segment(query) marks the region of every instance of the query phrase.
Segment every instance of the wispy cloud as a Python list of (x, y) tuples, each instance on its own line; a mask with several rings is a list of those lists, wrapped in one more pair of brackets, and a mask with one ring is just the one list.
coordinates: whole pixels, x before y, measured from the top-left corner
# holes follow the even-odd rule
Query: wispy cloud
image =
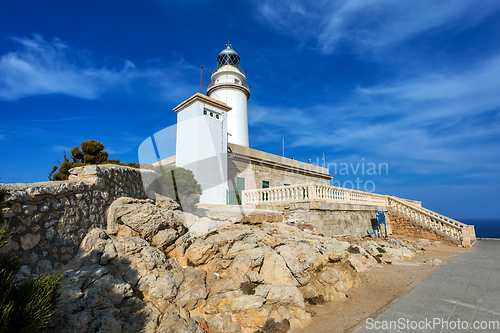
[[(16, 100), (30, 96), (52, 94), (61, 94), (89, 100), (95, 99), (107, 92), (118, 90), (129, 91), (133, 94), (136, 87), (156, 86), (163, 90), (151, 88), (147, 93), (159, 95), (161, 99), (174, 99), (180, 96), (185, 97), (187, 89), (194, 92), (196, 88), (180, 80), (182, 71), (196, 70), (196, 68), (182, 61), (166, 66), (151, 64), (147, 67), (140, 67), (128, 60), (121, 60), (119, 68), (95, 65), (92, 60), (92, 56), (89, 51), (75, 49), (57, 38), (50, 41), (45, 40), (42, 36), (36, 35), (32, 38), (11, 38), (18, 45), (18, 49), (0, 56), (0, 99), (7, 100)], [(165, 88), (170, 94), (165, 94)]]
[(411, 38), (429, 30), (455, 24), (460, 29), (476, 24), (489, 15), (500, 9), (500, 3), (495, 1), (478, 2), (473, 0), (449, 0), (445, 1), (427, 0), (410, 0), (406, 1), (390, 0), (353, 0), (331, 1), (320, 0), (312, 2), (305, 0), (292, 0), (285, 2), (277, 0), (266, 0), (259, 5), (259, 11), (265, 22), (283, 34), (291, 35), (301, 41), (312, 41), (322, 52), (327, 53), (335, 52), (338, 48), (345, 45), (361, 50), (382, 48)]
[(370, 87), (360, 87), (349, 93), (341, 104), (328, 105), (326, 100), (322, 104), (299, 110), (291, 110), (291, 117), (277, 119), (288, 112), (258, 107), (255, 114), (250, 116), (250, 123), (256, 130), (265, 122), (274, 122), (277, 133), (273, 136), (263, 132), (259, 138), (261, 142), (275, 140), (285, 134), (296, 146), (313, 147), (317, 150), (330, 152), (330, 159), (355, 159), (362, 156), (381, 162), (386, 162), (403, 173), (418, 175), (440, 175), (451, 177), (468, 174), (470, 179), (479, 178), (486, 180), (488, 175), (495, 174), (500, 167), (500, 96), (500, 56), (496, 56), (479, 64), (472, 64), (460, 73), (443, 73), (418, 77), (411, 80), (391, 82)]

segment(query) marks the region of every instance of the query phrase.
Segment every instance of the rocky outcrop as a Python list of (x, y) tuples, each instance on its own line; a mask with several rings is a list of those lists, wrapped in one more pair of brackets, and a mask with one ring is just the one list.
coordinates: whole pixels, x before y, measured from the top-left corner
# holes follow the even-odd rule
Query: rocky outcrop
[(306, 310), (306, 304), (343, 298), (359, 280), (358, 273), (382, 265), (385, 259), (402, 260), (407, 257), (407, 252), (416, 253), (420, 247), (394, 241), (382, 242), (368, 241), (354, 244), (312, 234), (282, 223), (265, 223), (253, 225), (234, 224), (219, 228), (198, 228), (197, 222), (217, 226), (216, 222), (180, 212), (174, 205), (165, 204), (165, 199), (155, 201), (120, 197), (111, 207), (108, 216), (108, 230), (93, 229), (84, 238), (77, 253), (65, 267), (63, 297), (49, 332), (254, 332), (261, 329), (267, 332), (287, 332), (290, 328), (306, 326), (313, 316)]

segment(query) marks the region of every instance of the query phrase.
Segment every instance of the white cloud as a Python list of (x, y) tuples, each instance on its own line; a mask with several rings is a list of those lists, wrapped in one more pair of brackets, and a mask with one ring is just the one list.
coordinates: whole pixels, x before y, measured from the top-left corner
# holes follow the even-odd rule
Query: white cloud
[[(139, 68), (129, 60), (123, 60), (119, 69), (94, 65), (88, 51), (75, 50), (57, 38), (49, 42), (40, 36), (36, 35), (32, 38), (12, 38), (21, 47), (17, 50), (0, 56), (0, 99), (7, 100), (15, 100), (30, 96), (52, 94), (61, 94), (86, 99), (95, 99), (107, 92), (118, 90), (125, 91), (133, 94), (138, 82), (145, 86), (151, 86), (149, 93), (158, 95), (163, 99), (172, 100), (189, 95), (188, 91), (195, 91), (195, 86), (183, 82), (181, 73), (187, 71), (196, 69), (188, 64), (180, 62), (166, 66)], [(158, 91), (158, 87), (165, 90)], [(164, 91), (168, 89), (168, 94)]]
[(322, 104), (299, 110), (276, 109), (259, 107), (249, 111), (251, 124), (256, 130), (267, 122), (274, 125), (276, 134), (272, 136), (264, 132), (259, 138), (264, 145), (267, 138), (270, 142), (284, 135), (297, 146), (308, 147), (317, 151), (329, 151), (332, 159), (355, 159), (361, 156), (390, 164), (392, 169), (408, 174), (432, 176), (455, 177), (466, 174), (473, 178), (487, 179), (486, 175), (494, 174), (500, 167), (500, 83), (500, 55), (478, 64), (472, 64), (460, 73), (432, 75), (399, 82), (391, 82), (372, 87), (360, 87), (347, 96), (341, 105), (328, 105), (326, 100)]
[(324, 1), (291, 0), (286, 2), (275, 0), (265, 0), (259, 7), (259, 11), (266, 23), (284, 34), (291, 35), (301, 41), (312, 40), (320, 50), (326, 53), (334, 52), (341, 45), (346, 44), (361, 50), (382, 48), (388, 45), (404, 41), (424, 32), (452, 24), (456, 24), (459, 29), (476, 24), (500, 8), (500, 3), (496, 1), (479, 2), (472, 0), (449, 0), (445, 1), (427, 0), (358, 0)]

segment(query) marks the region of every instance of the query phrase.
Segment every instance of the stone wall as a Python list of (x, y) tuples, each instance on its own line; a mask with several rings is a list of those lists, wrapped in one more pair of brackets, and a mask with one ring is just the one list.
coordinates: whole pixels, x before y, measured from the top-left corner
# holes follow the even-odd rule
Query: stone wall
[[(326, 236), (343, 235), (351, 235), (355, 237), (360, 237), (367, 234), (367, 230), (371, 228), (376, 229), (376, 211), (387, 211), (387, 207), (383, 206), (377, 206), (353, 204), (346, 204), (316, 201), (301, 201), (303, 202), (286, 203), (270, 205), (259, 205), (256, 207), (274, 210), (279, 210), (283, 212), (283, 220), (290, 222), (301, 222), (313, 224), (314, 228)], [(391, 233), (390, 224), (388, 220), (387, 225), (388, 233)]]
[(156, 175), (154, 171), (134, 169), (128, 167), (113, 165), (92, 165), (70, 169), (71, 176), (69, 181), (56, 181), (25, 184), (2, 184), (1, 186), (9, 190), (10, 194), (0, 208), (11, 233), (11, 242), (0, 251), (14, 251), (22, 257), (22, 261), (32, 269), (37, 268), (44, 270), (56, 269), (67, 263), (74, 255), (81, 241), (91, 228), (106, 228), (106, 210), (116, 198), (123, 197), (146, 198), (146, 194), (143, 188), (143, 181), (148, 184)]

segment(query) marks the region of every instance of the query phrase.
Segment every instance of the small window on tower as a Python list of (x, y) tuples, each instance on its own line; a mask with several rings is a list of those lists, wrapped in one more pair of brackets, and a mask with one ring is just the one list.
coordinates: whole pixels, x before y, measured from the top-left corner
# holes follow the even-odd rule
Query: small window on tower
[(207, 115), (207, 111), (205, 110), (203, 111), (204, 115)]
[(236, 79), (235, 78), (235, 83), (238, 84), (240, 84), (240, 80)]
[(213, 113), (211, 111), (210, 116), (213, 117)]
[(216, 118), (217, 119), (219, 119), (219, 115), (217, 113)]

